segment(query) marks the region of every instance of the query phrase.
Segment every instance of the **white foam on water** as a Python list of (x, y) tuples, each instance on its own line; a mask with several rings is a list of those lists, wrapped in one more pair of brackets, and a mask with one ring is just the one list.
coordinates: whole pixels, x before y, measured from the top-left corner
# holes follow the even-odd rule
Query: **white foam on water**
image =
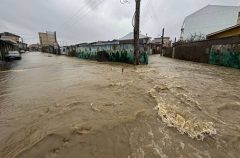
[(115, 86), (118, 87), (125, 87), (123, 86), (129, 85), (133, 83), (133, 81), (128, 81), (124, 82), (118, 82), (110, 83), (110, 86), (115, 87)]
[(157, 107), (158, 111), (158, 114), (161, 118), (163, 122), (167, 124), (169, 127), (173, 127), (177, 129), (181, 134), (186, 134), (193, 139), (202, 140), (204, 140), (205, 136), (210, 135), (210, 136), (216, 134), (216, 130), (213, 126), (213, 123), (211, 122), (197, 121), (188, 120), (181, 115), (172, 110), (165, 106), (160, 104), (159, 103)]
[(212, 122), (207, 122), (200, 120), (195, 120), (191, 119), (191, 116), (185, 116), (185, 114), (180, 113), (176, 106), (169, 105), (163, 101), (163, 99), (159, 96), (158, 95), (159, 90), (163, 90), (164, 89), (159, 89), (159, 86), (156, 86), (148, 92), (150, 96), (151, 96), (156, 99), (157, 105), (154, 109), (158, 111), (158, 115), (162, 118), (161, 119), (168, 127), (172, 127), (177, 129), (181, 134), (186, 134), (193, 139), (201, 140), (203, 141), (206, 136), (209, 136), (216, 135), (216, 130), (214, 127)]
[(22, 69), (18, 70), (8, 70), (0, 71), (0, 73), (11, 72), (25, 72), (27, 70), (24, 69), (20, 70)]

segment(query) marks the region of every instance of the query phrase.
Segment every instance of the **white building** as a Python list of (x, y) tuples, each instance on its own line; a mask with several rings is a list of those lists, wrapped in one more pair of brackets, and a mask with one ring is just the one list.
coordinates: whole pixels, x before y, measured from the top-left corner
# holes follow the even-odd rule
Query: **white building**
[(225, 6), (211, 5), (207, 5), (207, 6), (186, 17), (183, 23), (183, 26), (181, 30), (181, 35), (180, 39), (183, 40), (197, 40), (205, 38), (207, 34), (208, 34), (227, 28), (237, 24), (238, 17), (240, 10), (240, 6)]

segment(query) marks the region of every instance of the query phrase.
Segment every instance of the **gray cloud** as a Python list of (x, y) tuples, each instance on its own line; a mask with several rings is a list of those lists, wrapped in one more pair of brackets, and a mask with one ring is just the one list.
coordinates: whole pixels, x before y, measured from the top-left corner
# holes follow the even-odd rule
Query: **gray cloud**
[[(38, 42), (38, 32), (47, 30), (52, 31), (57, 31), (59, 41), (65, 41), (69, 44), (102, 40), (109, 40), (123, 36), (133, 30), (132, 25), (132, 17), (134, 12), (135, 0), (129, 0), (130, 4), (123, 5), (117, 0), (43, 0), (39, 1), (25, 0), (1, 0), (0, 11), (0, 32), (9, 31), (23, 36), (26, 42), (30, 43), (34, 43)], [(163, 26), (166, 30), (166, 34), (172, 38), (179, 37), (181, 25), (185, 17), (208, 4), (231, 5), (240, 5), (239, 0), (177, 0), (142, 0), (141, 15), (141, 33), (156, 37), (161, 34)]]

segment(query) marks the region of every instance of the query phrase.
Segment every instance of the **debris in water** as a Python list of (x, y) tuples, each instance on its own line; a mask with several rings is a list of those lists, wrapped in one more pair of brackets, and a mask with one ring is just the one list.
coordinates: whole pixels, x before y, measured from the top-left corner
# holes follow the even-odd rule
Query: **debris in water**
[(110, 83), (110, 86), (124, 86), (124, 84), (120, 82), (116, 82), (118, 83)]
[(96, 112), (101, 112), (101, 110), (94, 106), (93, 107), (93, 103), (91, 103), (91, 109)]
[(73, 126), (73, 132), (72, 130), (73, 134), (80, 135), (86, 134), (89, 133), (92, 128), (91, 127), (86, 125), (84, 126), (79, 126), (81, 127), (74, 125)]
[(114, 87), (115, 86), (124, 87), (125, 86), (133, 83), (133, 81), (128, 81), (126, 82), (122, 82), (110, 83), (111, 84), (109, 85)]

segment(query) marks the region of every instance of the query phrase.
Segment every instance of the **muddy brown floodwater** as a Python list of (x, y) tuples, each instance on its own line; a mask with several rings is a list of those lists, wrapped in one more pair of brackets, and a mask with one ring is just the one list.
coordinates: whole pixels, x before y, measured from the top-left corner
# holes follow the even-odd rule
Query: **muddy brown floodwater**
[(0, 75), (0, 158), (7, 158), (130, 158), (173, 158), (178, 157), (187, 158), (201, 157), (212, 158), (239, 158), (240, 144), (240, 70), (170, 59), (157, 56), (151, 56), (149, 66), (137, 66), (115, 63), (102, 63), (61, 56), (51, 56), (35, 52), (23, 55), (23, 59), (1, 68)]

